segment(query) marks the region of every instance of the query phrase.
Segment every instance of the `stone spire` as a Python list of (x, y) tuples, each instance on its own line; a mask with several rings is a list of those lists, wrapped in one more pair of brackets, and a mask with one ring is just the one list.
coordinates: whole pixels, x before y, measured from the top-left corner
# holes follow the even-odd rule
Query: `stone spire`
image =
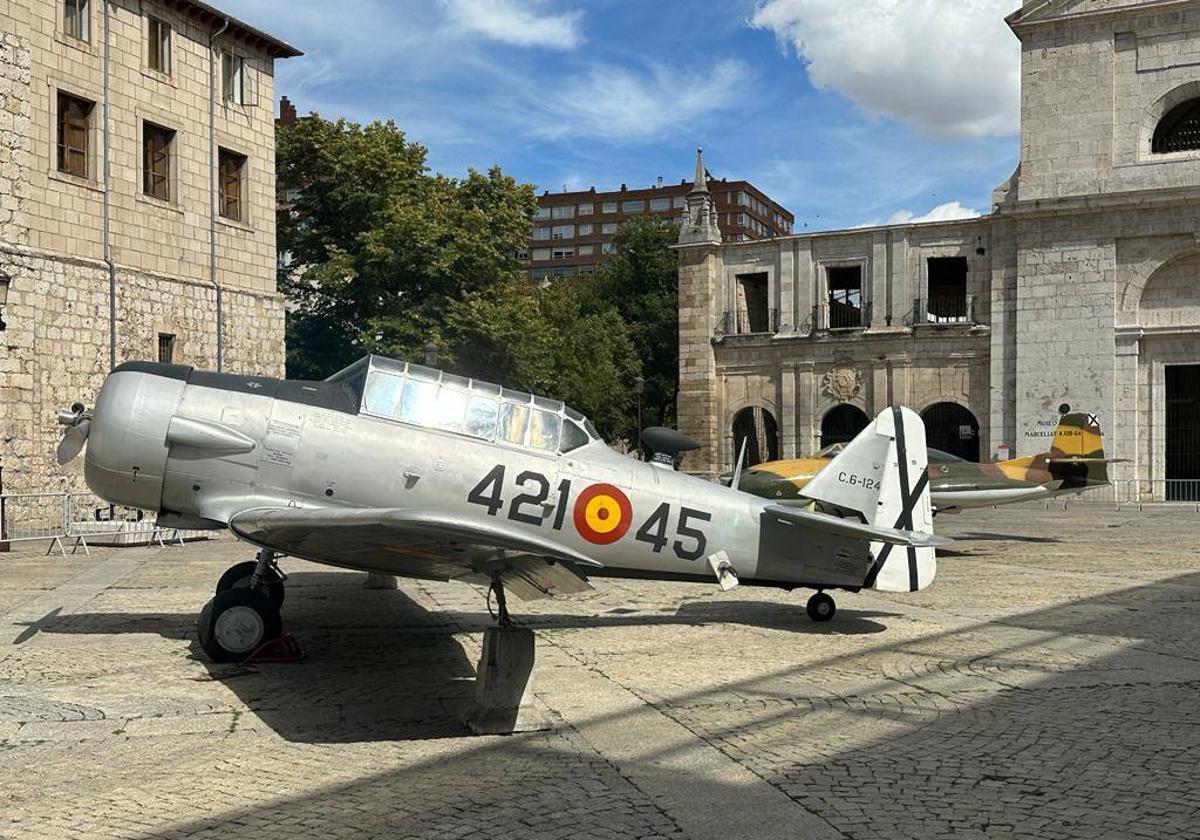
[(694, 245), (705, 244), (720, 245), (721, 235), (717, 222), (717, 211), (707, 186), (707, 179), (702, 158), (702, 149), (698, 148), (696, 155), (696, 173), (693, 186), (687, 197), (679, 238), (679, 245)]

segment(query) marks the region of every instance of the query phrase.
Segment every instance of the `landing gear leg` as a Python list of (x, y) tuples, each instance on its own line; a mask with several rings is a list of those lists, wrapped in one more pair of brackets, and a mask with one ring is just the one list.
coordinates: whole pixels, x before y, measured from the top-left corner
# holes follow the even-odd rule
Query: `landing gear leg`
[(239, 662), (245, 659), (265, 642), (279, 638), (282, 633), (280, 608), (283, 598), (282, 576), (274, 566), (274, 552), (263, 548), (254, 563), (246, 562), (229, 569), (218, 584), (216, 594), (201, 611), (197, 625), (198, 640), (205, 653), (215, 662)]
[(497, 615), (498, 626), (503, 627), (512, 627), (512, 621), (507, 610), (505, 593), (501, 576), (497, 574), (492, 576), (492, 582), (490, 588), (490, 593), (494, 593), (496, 597), (498, 616)]
[(836, 605), (834, 599), (823, 591), (819, 591), (810, 598), (807, 604), (807, 614), (814, 622), (826, 622), (831, 620), (836, 612)]
[[(215, 594), (219, 594), (227, 590), (237, 588), (253, 588), (267, 595), (277, 607), (281, 607), (285, 596), (285, 577), (278, 567), (274, 553), (263, 549), (257, 556), (257, 560), (238, 563), (228, 569), (221, 577), (216, 585)], [(264, 553), (268, 556), (264, 559)]]

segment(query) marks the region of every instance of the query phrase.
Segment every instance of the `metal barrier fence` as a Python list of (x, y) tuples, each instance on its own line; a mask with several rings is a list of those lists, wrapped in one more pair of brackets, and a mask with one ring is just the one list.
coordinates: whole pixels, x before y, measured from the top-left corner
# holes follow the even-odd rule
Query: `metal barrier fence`
[(67, 552), (65, 543), (71, 543), (71, 554), (81, 549), (89, 554), (89, 545), (119, 546), (183, 544), (184, 539), (200, 537), (205, 532), (190, 532), (175, 528), (160, 528), (153, 513), (134, 508), (112, 505), (89, 493), (57, 493), (53, 494), (16, 494), (0, 495), (0, 543), (48, 541), (47, 555), (57, 548), (64, 556)]
[(1141, 506), (1149, 504), (1164, 504), (1193, 506), (1200, 513), (1200, 480), (1135, 480), (1115, 480), (1106, 486), (1089, 489), (1080, 493), (1058, 496), (1046, 501), (1046, 506), (1057, 505), (1065, 508), (1075, 504), (1112, 504), (1119, 508), (1125, 506)]

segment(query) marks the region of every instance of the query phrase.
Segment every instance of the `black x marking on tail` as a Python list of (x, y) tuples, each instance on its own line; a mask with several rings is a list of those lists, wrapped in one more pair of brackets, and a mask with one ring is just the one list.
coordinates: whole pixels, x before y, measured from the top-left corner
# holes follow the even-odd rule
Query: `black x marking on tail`
[[(910, 493), (907, 469), (907, 458), (905, 434), (902, 414), (899, 407), (893, 407), (902, 508), (896, 522), (893, 527), (902, 530), (913, 531), (913, 514), (916, 505), (928, 484), (928, 469), (924, 469)], [(880, 571), (890, 555), (893, 545), (885, 543), (869, 571), (864, 584), (865, 589), (873, 587)], [(917, 591), (919, 587), (918, 567), (915, 547), (909, 546), (907, 552), (910, 591)]]

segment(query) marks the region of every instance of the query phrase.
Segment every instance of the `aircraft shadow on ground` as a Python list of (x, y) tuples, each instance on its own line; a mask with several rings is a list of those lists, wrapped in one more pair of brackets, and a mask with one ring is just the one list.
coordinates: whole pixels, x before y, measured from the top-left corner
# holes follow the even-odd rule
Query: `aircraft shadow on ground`
[[(474, 696), (475, 665), (454, 634), (481, 631), (495, 622), (486, 610), (441, 614), (429, 612), (401, 590), (362, 590), (363, 576), (334, 572), (301, 572), (290, 575), (283, 611), (285, 628), (300, 640), (306, 655), (302, 663), (220, 664), (209, 662), (195, 638), (195, 613), (82, 613), (45, 616), (26, 632), (101, 634), (154, 633), (169, 639), (190, 640), (191, 654), (205, 665), (211, 678), (222, 682), (269, 727), (287, 740), (325, 743), (458, 737), (470, 734), (462, 722)], [(513, 612), (518, 623), (536, 630), (734, 623), (802, 634), (874, 635), (887, 629), (872, 617), (890, 617), (891, 613), (842, 610), (831, 623), (817, 624), (807, 618), (803, 605), (744, 600), (704, 601), (663, 612), (614, 612), (599, 614)]]
[[(1045, 544), (1060, 544), (1064, 541), (1058, 538), (1016, 534), (1006, 534), (987, 532), (967, 532), (965, 533), (952, 535), (952, 539), (956, 541), (985, 541), (1018, 542)], [(944, 549), (939, 549), (938, 555), (946, 553)]]
[[(669, 714), (848, 836), (928, 837), (945, 835), (1098, 837), (1150, 833), (1160, 836), (1190, 836), (1200, 794), (1194, 783), (1195, 729), (1200, 713), (1196, 680), (1176, 679), (1145, 665), (1146, 648), (1185, 656), (1200, 647), (1200, 623), (1193, 619), (1200, 592), (1200, 574), (1191, 574), (991, 622), (883, 644), (865, 644), (857, 654), (832, 657), (673, 698)], [(153, 837), (219, 837), (231, 823), (243, 829), (301, 823), (314, 836), (352, 826), (360, 835), (405, 834), (429, 837), (460, 828), (465, 811), (455, 803), (465, 797), (471, 817), (493, 833), (526, 836), (570, 822), (581, 831), (597, 822), (587, 803), (571, 798), (581, 769), (594, 785), (621, 787), (608, 762), (592, 762), (581, 768), (549, 736), (480, 740), (456, 754), (366, 774), (354, 780), (204, 817)], [(819, 739), (828, 717), (806, 723), (803, 702), (808, 680), (792, 680), (798, 704), (739, 704), (738, 698), (768, 688), (777, 697), (781, 681), (831, 668), (842, 671), (863, 655), (878, 664), (880, 654), (928, 657), (929, 669), (906, 668), (915, 688), (923, 681), (944, 701), (936, 708), (903, 702), (895, 683), (882, 682), (855, 697), (839, 697), (841, 731), (880, 721), (878, 737), (819, 741), (820, 748), (801, 753), (791, 748), (804, 731)], [(648, 743), (633, 764), (645, 779), (671, 772), (674, 784), (694, 785), (713, 801), (736, 801), (741, 794), (710, 773), (688, 774), (662, 760), (674, 746)], [(1122, 640), (1120, 647), (1039, 672), (1037, 647), (1063, 642), (1069, 651), (1105, 638)], [(862, 779), (848, 790), (869, 789), (889, 795), (848, 794), (846, 779)], [(619, 833), (614, 812), (604, 811), (604, 826)], [(538, 790), (554, 790), (552, 798), (539, 797)]]

